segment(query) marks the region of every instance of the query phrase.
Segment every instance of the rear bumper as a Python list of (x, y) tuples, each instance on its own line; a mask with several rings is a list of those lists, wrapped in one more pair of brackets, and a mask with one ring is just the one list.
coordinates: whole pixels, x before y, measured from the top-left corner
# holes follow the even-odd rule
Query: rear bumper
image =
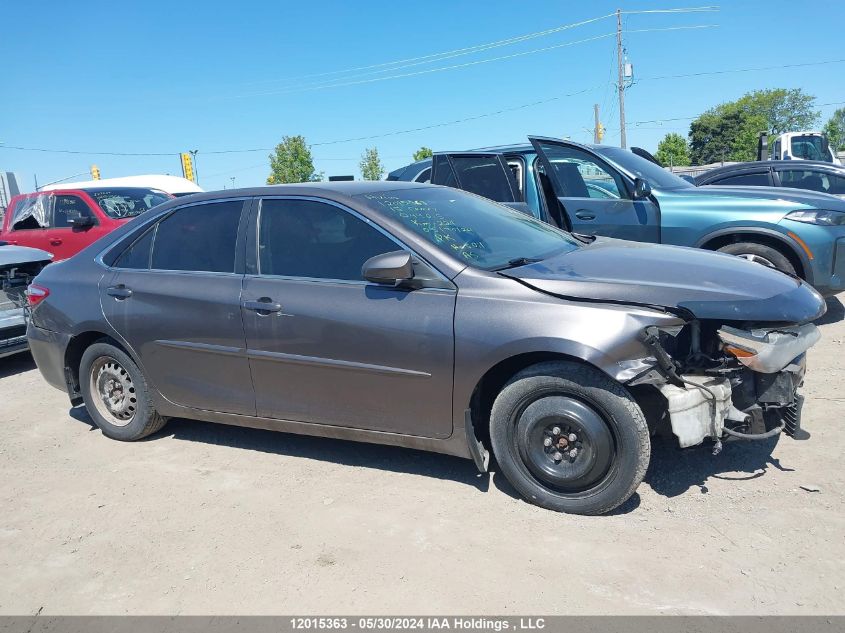
[(40, 372), (47, 382), (58, 389), (67, 392), (68, 388), (65, 376), (65, 369), (64, 365), (65, 351), (70, 340), (70, 335), (53, 332), (36, 326), (30, 322), (27, 328), (26, 335), (32, 355)]

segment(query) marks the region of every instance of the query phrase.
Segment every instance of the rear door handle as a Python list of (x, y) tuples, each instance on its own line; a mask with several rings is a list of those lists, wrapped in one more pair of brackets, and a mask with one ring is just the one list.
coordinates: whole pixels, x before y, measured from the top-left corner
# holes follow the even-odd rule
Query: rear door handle
[(267, 297), (263, 297), (256, 301), (243, 301), (241, 305), (243, 308), (255, 311), (260, 315), (268, 315), (274, 313), (280, 313), (283, 307), (278, 303)]
[(575, 216), (580, 219), (587, 221), (594, 220), (596, 217), (594, 213), (588, 211), (580, 210), (575, 213)]
[(50, 239), (50, 244), (54, 246), (58, 246), (62, 244), (64, 240), (57, 238), (54, 238)]
[(120, 285), (114, 286), (107, 288), (106, 293), (109, 295), (114, 297), (119, 300), (126, 299), (132, 295), (132, 290), (121, 284)]

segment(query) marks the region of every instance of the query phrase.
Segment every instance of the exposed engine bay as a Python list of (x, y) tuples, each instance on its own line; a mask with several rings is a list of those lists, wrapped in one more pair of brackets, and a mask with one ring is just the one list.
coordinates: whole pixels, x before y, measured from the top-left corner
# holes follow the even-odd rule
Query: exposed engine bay
[(9, 246), (1, 246), (5, 261), (0, 258), (0, 357), (15, 353), (27, 349), (26, 334), (26, 313), (28, 306), (26, 291), (31, 281), (50, 261), (50, 255), (40, 250)]
[(38, 262), (23, 264), (18, 264), (0, 267), (0, 311), (25, 307), (27, 302), (25, 293), (27, 286), (43, 267), (43, 263)]
[(655, 424), (668, 422), (681, 447), (698, 445), (708, 438), (715, 442), (714, 454), (720, 452), (722, 439), (760, 440), (783, 432), (794, 437), (799, 434), (802, 398), (797, 392), (804, 379), (806, 351), (820, 339), (820, 333), (814, 324), (784, 326), (776, 324), (718, 322), (710, 320), (692, 320), (682, 326), (667, 328), (647, 327), (641, 339), (657, 360), (654, 368), (628, 381), (630, 386), (652, 385), (655, 391), (641, 394)]

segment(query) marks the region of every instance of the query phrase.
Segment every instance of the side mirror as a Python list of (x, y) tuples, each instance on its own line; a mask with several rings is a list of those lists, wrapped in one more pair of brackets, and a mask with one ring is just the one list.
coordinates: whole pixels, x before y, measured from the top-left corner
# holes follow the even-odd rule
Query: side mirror
[(400, 250), (375, 256), (367, 260), (362, 267), (362, 276), (367, 280), (375, 283), (389, 285), (398, 287), (410, 281), (414, 276), (412, 256), (408, 251)]
[(650, 184), (645, 180), (641, 178), (637, 177), (634, 182), (634, 191), (633, 196), (635, 200), (648, 198), (652, 192)]
[(81, 216), (70, 219), (70, 223), (73, 228), (87, 228), (95, 225), (95, 221), (93, 217), (87, 216)]

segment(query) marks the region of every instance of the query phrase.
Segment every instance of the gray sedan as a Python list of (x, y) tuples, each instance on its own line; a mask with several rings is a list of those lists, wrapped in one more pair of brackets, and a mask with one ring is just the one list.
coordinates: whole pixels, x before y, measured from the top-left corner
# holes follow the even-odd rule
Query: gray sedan
[(643, 479), (650, 457), (650, 437), (665, 428), (684, 447), (708, 442), (716, 452), (728, 438), (756, 439), (800, 432), (800, 394), (806, 349), (819, 338), (811, 321), (825, 312), (820, 294), (800, 280), (744, 260), (712, 252), (571, 234), (475, 195), (444, 187), (397, 182), (343, 183), (338, 182), (211, 192), (174, 200), (140, 216), (67, 261), (48, 266), (30, 286), (32, 314), (28, 335), (33, 355), (46, 380), (84, 406), (105, 436), (132, 441), (154, 433), (175, 417), (411, 447), (471, 458), (483, 472), (493, 451), (502, 472), (528, 501), (553, 510), (589, 514), (605, 513), (627, 500)]

